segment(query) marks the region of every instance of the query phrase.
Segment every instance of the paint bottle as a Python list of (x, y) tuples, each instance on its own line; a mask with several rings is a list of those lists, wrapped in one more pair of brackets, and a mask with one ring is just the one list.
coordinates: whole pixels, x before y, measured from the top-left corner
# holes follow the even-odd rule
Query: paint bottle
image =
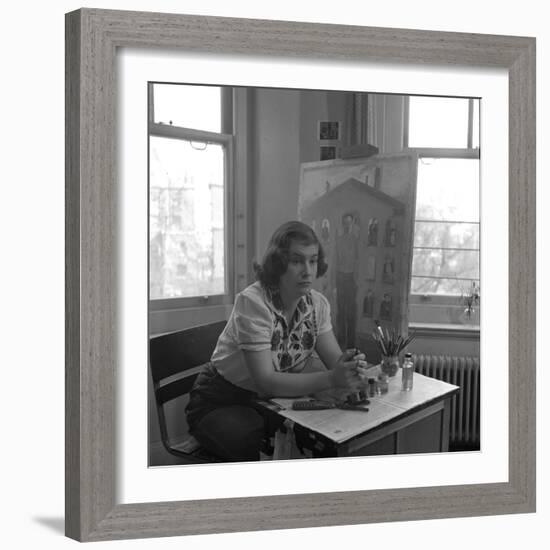
[(414, 366), (411, 353), (406, 353), (402, 368), (402, 391), (409, 391), (413, 389), (413, 384)]
[(367, 395), (370, 397), (374, 397), (376, 395), (377, 391), (377, 386), (376, 379), (374, 378), (369, 378), (368, 381), (367, 391)]

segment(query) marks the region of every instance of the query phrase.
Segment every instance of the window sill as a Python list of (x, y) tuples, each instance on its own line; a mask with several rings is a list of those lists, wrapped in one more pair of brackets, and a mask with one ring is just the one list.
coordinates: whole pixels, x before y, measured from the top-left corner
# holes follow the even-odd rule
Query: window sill
[(205, 308), (225, 306), (225, 305), (232, 304), (232, 298), (228, 295), (212, 295), (212, 296), (185, 298), (153, 299), (149, 299), (149, 312), (160, 312), (184, 310), (193, 310)]
[(470, 339), (475, 338), (479, 339), (480, 333), (480, 329), (479, 325), (440, 324), (412, 322), (409, 325), (409, 329), (415, 332), (417, 337), (435, 337), (440, 338), (444, 337), (460, 339)]

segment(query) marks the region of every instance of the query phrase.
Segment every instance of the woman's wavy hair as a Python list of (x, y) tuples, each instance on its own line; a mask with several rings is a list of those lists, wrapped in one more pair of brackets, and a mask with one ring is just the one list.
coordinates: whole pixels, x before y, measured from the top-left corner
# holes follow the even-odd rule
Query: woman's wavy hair
[(328, 266), (323, 248), (313, 229), (304, 223), (297, 221), (291, 221), (283, 224), (275, 231), (270, 240), (262, 260), (260, 264), (254, 262), (254, 270), (256, 275), (256, 279), (264, 286), (271, 289), (277, 288), (279, 283), (280, 277), (286, 272), (289, 261), (289, 253), (291, 242), (294, 241), (306, 246), (314, 244), (318, 246), (317, 278), (321, 277), (327, 272)]

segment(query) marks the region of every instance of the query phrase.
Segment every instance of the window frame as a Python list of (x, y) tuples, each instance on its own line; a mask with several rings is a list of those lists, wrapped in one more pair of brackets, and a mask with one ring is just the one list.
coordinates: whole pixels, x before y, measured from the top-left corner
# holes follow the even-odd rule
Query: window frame
[[(154, 84), (165, 85), (170, 83), (158, 82), (148, 82), (148, 129), (147, 152), (147, 187), (148, 199), (147, 206), (148, 227), (147, 231), (148, 293), (149, 311), (179, 310), (207, 306), (222, 306), (232, 304), (234, 299), (235, 291), (235, 270), (234, 261), (235, 233), (233, 220), (235, 219), (234, 194), (234, 158), (235, 140), (233, 128), (233, 89), (229, 87), (219, 86), (221, 90), (221, 133), (200, 130), (166, 124), (156, 123), (154, 116)], [(163, 298), (150, 298), (150, 137), (158, 137), (184, 141), (193, 141), (199, 143), (210, 143), (221, 145), (224, 149), (224, 276), (226, 293), (202, 296)]]
[[(456, 99), (468, 99), (467, 148), (448, 148), (426, 147), (409, 147), (409, 128), (410, 98), (415, 96), (406, 96), (404, 103), (403, 130), (403, 141), (402, 146), (404, 152), (409, 152), (417, 155), (419, 163), (424, 158), (449, 159), (471, 159), (480, 160), (480, 147), (473, 147), (473, 138), (474, 100), (480, 101), (479, 110), (481, 114), (481, 98), (476, 97)], [(410, 305), (424, 304), (425, 305), (431, 304), (435, 307), (448, 306), (453, 306), (462, 307), (457, 300), (457, 295), (451, 294), (442, 294), (438, 295), (414, 293), (409, 292), (409, 301)], [(475, 279), (480, 283), (481, 277), (481, 256), (479, 256), (479, 279)], [(447, 324), (440, 322), (434, 322), (434, 325)], [(412, 256), (414, 260), (414, 251), (416, 247), (413, 246)], [(416, 213), (414, 213), (414, 221), (416, 225)], [(477, 222), (481, 227), (481, 219)], [(481, 193), (480, 187), (477, 193)], [(481, 241), (479, 251), (481, 251)]]

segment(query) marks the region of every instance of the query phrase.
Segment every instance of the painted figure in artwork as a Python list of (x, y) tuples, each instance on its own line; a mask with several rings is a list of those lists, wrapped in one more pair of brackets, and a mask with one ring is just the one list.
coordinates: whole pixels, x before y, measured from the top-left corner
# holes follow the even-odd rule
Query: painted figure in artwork
[(385, 293), (382, 301), (380, 305), (380, 309), (379, 313), (380, 319), (388, 321), (392, 321), (392, 299), (390, 293)]
[(367, 317), (372, 318), (374, 313), (374, 297), (372, 289), (369, 288), (363, 302), (363, 316)]
[(378, 246), (378, 218), (370, 218), (368, 226), (367, 245), (370, 246)]
[(330, 224), (329, 220), (325, 218), (325, 219), (322, 220), (321, 229), (321, 239), (326, 242), (329, 241), (330, 237)]
[(335, 262), (337, 299), (337, 332), (340, 345), (348, 348), (355, 347), (357, 296), (357, 276), (359, 260), (359, 239), (354, 228), (354, 215), (348, 211), (342, 215), (342, 234), (337, 237)]
[(396, 243), (396, 230), (395, 221), (390, 218), (386, 221), (385, 232), (385, 239), (384, 239), (386, 247), (394, 247)]
[(394, 261), (393, 257), (387, 254), (384, 261), (383, 270), (383, 282), (390, 284), (393, 284), (394, 280), (394, 269), (395, 271)]

